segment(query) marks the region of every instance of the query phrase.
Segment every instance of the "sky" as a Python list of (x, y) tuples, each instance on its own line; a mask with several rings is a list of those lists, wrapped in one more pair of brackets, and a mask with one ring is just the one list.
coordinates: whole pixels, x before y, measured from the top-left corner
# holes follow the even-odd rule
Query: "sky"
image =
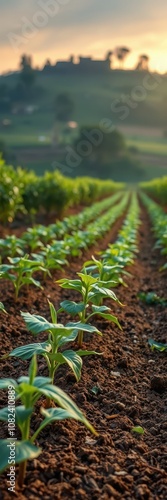
[[(119, 46), (125, 46), (129, 48), (130, 52), (127, 58), (125, 67), (130, 68), (135, 66), (140, 54), (147, 54), (150, 58), (150, 69), (162, 72), (167, 72), (167, 37), (166, 33), (167, 5), (167, 0), (62, 0), (0, 0), (0, 17), (1, 21), (0, 40), (0, 73), (17, 69), (22, 53), (32, 55), (34, 66), (42, 67), (48, 57), (54, 65), (57, 60), (68, 59), (70, 55), (74, 55), (77, 62), (77, 57), (81, 55), (100, 59), (105, 57), (107, 51), (112, 51)], [(113, 60), (113, 68), (119, 63)]]

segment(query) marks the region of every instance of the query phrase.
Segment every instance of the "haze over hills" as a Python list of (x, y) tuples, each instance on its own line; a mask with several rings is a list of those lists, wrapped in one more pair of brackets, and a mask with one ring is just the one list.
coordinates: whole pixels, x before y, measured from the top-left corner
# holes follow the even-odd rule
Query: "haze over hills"
[[(99, 127), (103, 121), (108, 120), (110, 125), (110, 129), (118, 129), (126, 138), (127, 146), (136, 156), (136, 161), (141, 160), (145, 167), (143, 178), (149, 178), (156, 175), (165, 173), (167, 152), (167, 125), (166, 121), (167, 111), (167, 76), (148, 72), (148, 60), (137, 61), (146, 65), (134, 70), (123, 70), (124, 59), (117, 60), (122, 69), (112, 69), (110, 51), (103, 60), (81, 57), (76, 64), (71, 56), (67, 61), (60, 61), (53, 65), (48, 60), (41, 70), (33, 69), (31, 57), (23, 56), (21, 70), (0, 78), (1, 93), (0, 102), (0, 138), (12, 152), (16, 162), (24, 166), (34, 168), (39, 172), (52, 167), (56, 158), (60, 164), (62, 156), (55, 152), (55, 124), (56, 100), (61, 93), (65, 95), (71, 100), (72, 105), (68, 120), (77, 124), (77, 129), (84, 126)], [(75, 138), (76, 130), (68, 132), (63, 131), (57, 142), (61, 146), (71, 144)], [(118, 175), (117, 168), (113, 176), (117, 180)], [(79, 168), (78, 173), (83, 169)]]

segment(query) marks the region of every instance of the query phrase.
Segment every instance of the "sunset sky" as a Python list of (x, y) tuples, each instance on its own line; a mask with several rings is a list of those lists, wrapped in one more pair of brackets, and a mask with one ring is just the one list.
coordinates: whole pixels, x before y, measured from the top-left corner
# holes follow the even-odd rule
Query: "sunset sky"
[(167, 36), (166, 32), (167, 18), (167, 0), (59, 0), (0, 0), (1, 18), (0, 47), (1, 54), (0, 61), (0, 73), (10, 70), (17, 69), (20, 55), (24, 53), (33, 55), (33, 65), (41, 67), (48, 57), (53, 64), (60, 59), (66, 59), (72, 54), (77, 57), (79, 55), (87, 56), (92, 55), (93, 58), (103, 58), (108, 50), (112, 50), (119, 45), (126, 46), (132, 50), (126, 61), (126, 68), (134, 67), (140, 54), (145, 53), (150, 56), (150, 69), (162, 72), (167, 72)]

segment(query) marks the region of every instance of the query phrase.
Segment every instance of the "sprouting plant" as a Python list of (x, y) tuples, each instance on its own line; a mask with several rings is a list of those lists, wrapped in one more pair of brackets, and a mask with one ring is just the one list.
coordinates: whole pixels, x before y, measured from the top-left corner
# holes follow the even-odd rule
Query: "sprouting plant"
[(4, 239), (0, 239), (0, 243), (2, 258), (4, 258), (8, 256), (13, 257), (14, 257), (17, 255), (21, 256), (24, 254), (23, 247), (23, 243), (21, 238), (18, 238), (14, 235), (9, 235)]
[(149, 339), (148, 342), (150, 346), (152, 351), (156, 350), (160, 352), (166, 352), (167, 350), (167, 344), (163, 343), (161, 343), (157, 342), (152, 339)]
[(112, 259), (104, 259), (99, 260), (92, 256), (92, 259), (84, 263), (83, 272), (86, 272), (86, 274), (90, 274), (94, 277), (98, 279), (100, 281), (106, 282), (106, 287), (109, 281), (113, 288), (119, 284), (124, 284), (123, 280), (120, 275), (124, 268), (125, 267), (119, 264), (113, 264), (111, 260)]
[(139, 292), (138, 295), (139, 299), (144, 302), (148, 305), (161, 305), (166, 306), (167, 304), (167, 299), (161, 298), (154, 292), (150, 292), (144, 293), (146, 292)]
[[(8, 426), (9, 430), (9, 439), (0, 440), (1, 453), (0, 456), (0, 470), (1, 472), (12, 464), (19, 464), (18, 485), (22, 487), (26, 473), (27, 461), (39, 456), (42, 450), (34, 444), (39, 434), (47, 425), (59, 420), (72, 418), (83, 423), (92, 433), (97, 434), (93, 427), (69, 396), (63, 391), (56, 386), (52, 385), (50, 378), (37, 376), (37, 365), (36, 356), (33, 356), (29, 368), (28, 376), (22, 376), (16, 381), (12, 379), (0, 379), (0, 389), (8, 390), (10, 397), (12, 403), (21, 399), (21, 405), (15, 407), (14, 403), (7, 407), (0, 410), (0, 420), (6, 422), (13, 424), (13, 426)], [(56, 403), (57, 407), (48, 409), (40, 408), (41, 414), (44, 418), (35, 432), (31, 434), (31, 421), (37, 401), (41, 398), (41, 395)], [(13, 439), (15, 423), (21, 434), (21, 439)]]
[(0, 303), (0, 311), (1, 311), (7, 314), (7, 311), (6, 311), (3, 303), (1, 301)]
[(36, 286), (42, 288), (39, 281), (35, 280), (32, 276), (34, 272), (41, 271), (47, 271), (42, 265), (41, 261), (30, 260), (28, 254), (23, 257), (8, 258), (10, 264), (4, 264), (0, 265), (0, 279), (9, 279), (13, 284), (15, 291), (15, 300), (17, 300), (19, 293), (20, 289), (25, 285), (30, 286), (28, 285), (32, 284)]
[(139, 426), (136, 426), (132, 428), (131, 431), (131, 432), (141, 435), (143, 435), (145, 431), (144, 431), (143, 427)]
[(42, 247), (43, 245), (41, 241), (40, 242), (40, 237), (38, 231), (38, 230), (35, 225), (35, 227), (29, 228), (27, 230), (22, 236), (22, 242), (24, 243), (24, 247), (30, 249), (31, 252)]
[[(35, 260), (41, 261), (44, 266), (46, 270), (61, 269), (62, 267), (63, 266), (68, 265), (68, 260), (67, 262), (66, 256), (70, 253), (68, 248), (65, 246), (64, 241), (58, 241), (53, 245), (48, 245), (41, 250), (40, 253), (36, 254), (33, 253), (32, 256)], [(44, 272), (44, 279), (46, 278), (46, 274), (49, 274), (46, 272)]]
[(48, 337), (47, 341), (40, 343), (34, 343), (16, 348), (8, 355), (4, 357), (13, 356), (18, 357), (24, 360), (32, 358), (34, 354), (43, 356), (45, 358), (48, 368), (49, 376), (53, 384), (55, 373), (60, 366), (64, 364), (67, 364), (74, 374), (78, 382), (80, 378), (82, 366), (82, 356), (94, 354), (99, 354), (93, 351), (81, 350), (76, 352), (71, 349), (60, 352), (60, 349), (66, 344), (75, 340), (78, 334), (78, 330), (84, 329), (86, 331), (98, 331), (95, 327), (83, 324), (73, 324), (65, 326), (57, 322), (57, 313), (52, 303), (49, 303), (51, 318), (52, 322), (50, 322), (41, 316), (34, 315), (22, 312), (21, 314), (29, 331), (35, 336), (42, 332), (48, 332)]
[[(119, 303), (120, 303), (115, 294), (115, 293), (108, 288), (111, 284), (109, 281), (107, 286), (106, 282), (97, 280), (98, 279), (86, 274), (82, 273), (77, 273), (79, 278), (75, 280), (65, 279), (58, 280), (58, 282), (62, 288), (74, 290), (80, 293), (82, 297), (81, 302), (77, 303), (73, 301), (66, 300), (60, 303), (62, 310), (73, 316), (79, 316), (80, 322), (75, 325), (83, 324), (90, 328), (89, 321), (94, 315), (99, 315), (108, 320), (113, 322), (121, 329), (118, 319), (110, 313), (111, 309), (106, 306), (98, 306), (99, 302), (102, 298), (109, 298)], [(78, 344), (80, 348), (82, 348), (84, 328), (80, 329), (78, 336)], [(68, 326), (72, 326), (73, 323), (68, 323)], [(91, 306), (91, 312), (89, 311)], [(97, 333), (100, 333), (95, 330)]]

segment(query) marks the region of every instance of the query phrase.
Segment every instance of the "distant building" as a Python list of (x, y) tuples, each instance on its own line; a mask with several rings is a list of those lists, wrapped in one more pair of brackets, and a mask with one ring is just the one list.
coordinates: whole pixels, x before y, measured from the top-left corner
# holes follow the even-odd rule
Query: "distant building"
[(73, 59), (71, 56), (70, 60), (64, 61), (59, 61), (54, 65), (46, 64), (43, 69), (44, 72), (48, 74), (59, 73), (59, 74), (74, 73), (80, 73), (85, 74), (90, 73), (88, 74), (95, 73), (105, 73), (110, 71), (110, 63), (109, 59), (99, 60), (94, 60), (90, 57), (81, 57), (80, 55), (78, 63), (74, 63)]
[(78, 67), (79, 71), (90, 72), (99, 72), (99, 73), (108, 71), (110, 70), (109, 61), (107, 60), (94, 60), (90, 57), (80, 57)]

